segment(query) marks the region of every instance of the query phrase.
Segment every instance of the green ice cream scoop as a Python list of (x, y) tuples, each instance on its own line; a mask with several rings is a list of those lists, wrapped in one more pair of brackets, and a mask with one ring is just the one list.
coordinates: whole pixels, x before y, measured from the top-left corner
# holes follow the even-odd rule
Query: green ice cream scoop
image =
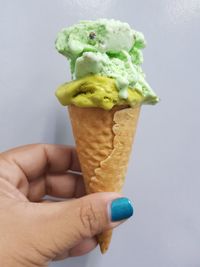
[[(132, 106), (143, 103), (154, 104), (158, 102), (158, 98), (145, 80), (145, 76), (141, 68), (141, 64), (143, 60), (141, 49), (145, 48), (145, 40), (143, 34), (134, 30), (126, 23), (115, 20), (100, 19), (96, 21), (82, 21), (75, 25), (65, 29), (58, 33), (56, 44), (56, 49), (69, 59), (73, 81), (70, 83), (59, 88), (56, 94), (61, 103), (65, 105), (72, 104), (84, 107), (94, 106), (106, 109), (110, 109), (115, 105), (127, 104)], [(83, 92), (76, 96), (77, 88), (77, 83), (83, 87), (82, 81), (88, 80), (90, 91), (93, 85), (92, 95), (87, 92), (83, 98)], [(110, 78), (112, 85), (109, 90), (105, 83), (106, 79), (99, 81), (99, 77)], [(102, 97), (102, 91), (107, 102), (101, 101)], [(140, 94), (139, 100), (137, 99)]]

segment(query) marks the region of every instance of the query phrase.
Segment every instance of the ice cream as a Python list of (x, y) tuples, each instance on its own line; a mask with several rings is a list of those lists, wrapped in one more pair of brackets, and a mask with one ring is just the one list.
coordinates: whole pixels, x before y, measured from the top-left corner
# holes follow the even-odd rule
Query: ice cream
[[(111, 191), (119, 192), (122, 190), (130, 153), (136, 129), (140, 108), (142, 104), (156, 104), (159, 99), (146, 81), (141, 66), (143, 59), (141, 50), (145, 47), (145, 40), (143, 34), (134, 30), (126, 23), (114, 20), (100, 19), (96, 21), (83, 21), (73, 26), (62, 30), (58, 35), (56, 41), (56, 49), (70, 61), (72, 80), (60, 86), (56, 91), (56, 96), (62, 105), (68, 106), (72, 127), (87, 193)], [(97, 237), (102, 253), (107, 250), (111, 239), (112, 231), (108, 230), (98, 235)]]
[[(75, 85), (71, 84), (66, 84), (57, 90), (57, 96), (61, 103), (72, 104), (82, 107), (89, 107), (93, 106), (110, 109), (115, 105), (119, 105), (125, 102), (131, 106), (138, 104), (138, 94), (140, 94), (140, 103), (154, 104), (158, 102), (158, 98), (145, 80), (145, 76), (141, 68), (141, 64), (143, 60), (141, 49), (145, 47), (145, 40), (143, 34), (134, 30), (126, 23), (114, 20), (101, 19), (96, 21), (83, 21), (71, 27), (62, 30), (58, 35), (56, 42), (56, 47), (58, 51), (69, 59), (71, 68), (72, 77), (75, 81)], [(95, 102), (93, 98), (98, 97), (104, 90), (104, 96), (110, 98), (111, 87), (108, 91), (106, 86), (108, 79), (104, 81), (96, 76), (96, 79), (90, 75), (95, 75), (112, 78), (114, 82), (112, 86), (113, 95), (117, 88), (119, 96), (116, 102), (114, 101), (113, 105), (105, 105), (100, 101)], [(80, 96), (76, 101), (78, 81), (83, 84), (85, 81), (81, 79), (88, 76), (95, 82), (92, 91), (92, 102), (91, 97), (88, 93), (90, 101), (80, 101)], [(91, 92), (91, 86), (84, 86), (84, 93)], [(136, 100), (133, 96), (135, 92)], [(69, 99), (69, 90), (71, 93)], [(66, 94), (62, 93), (66, 90)]]
[(68, 105), (73, 104), (80, 107), (99, 107), (108, 110), (112, 108), (116, 105), (121, 105), (136, 106), (142, 103), (154, 103), (158, 100), (152, 96), (143, 96), (137, 89), (133, 91), (130, 87), (127, 90), (128, 95), (126, 99), (120, 97), (119, 92), (114, 79), (102, 76), (96, 75), (90, 75), (68, 83), (62, 84), (56, 92), (56, 95), (62, 105)]

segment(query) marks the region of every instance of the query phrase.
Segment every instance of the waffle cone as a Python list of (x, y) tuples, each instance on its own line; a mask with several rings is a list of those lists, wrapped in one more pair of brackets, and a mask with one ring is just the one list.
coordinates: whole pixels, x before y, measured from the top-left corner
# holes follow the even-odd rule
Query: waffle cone
[[(107, 111), (100, 108), (82, 108), (71, 105), (68, 107), (71, 120), (72, 127), (82, 171), (87, 194), (98, 192), (120, 192), (124, 183), (125, 174), (126, 172), (130, 153), (133, 140), (136, 129), (140, 108), (141, 107), (130, 108), (119, 106)], [(96, 236), (102, 253), (105, 253), (109, 246), (112, 234), (112, 230), (108, 230)]]

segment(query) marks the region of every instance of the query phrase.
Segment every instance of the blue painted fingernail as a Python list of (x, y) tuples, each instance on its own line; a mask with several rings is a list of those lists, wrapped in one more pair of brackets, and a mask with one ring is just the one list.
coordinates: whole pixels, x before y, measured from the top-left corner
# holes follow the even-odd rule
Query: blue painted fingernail
[(112, 201), (111, 206), (111, 221), (114, 221), (112, 222), (123, 220), (128, 218), (132, 216), (134, 211), (133, 206), (131, 202), (128, 198), (122, 197), (123, 198), (119, 198)]

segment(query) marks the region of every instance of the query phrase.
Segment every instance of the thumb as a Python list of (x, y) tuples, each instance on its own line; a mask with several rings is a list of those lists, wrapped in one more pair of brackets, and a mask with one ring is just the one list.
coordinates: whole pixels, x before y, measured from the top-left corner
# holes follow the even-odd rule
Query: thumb
[[(90, 238), (106, 230), (116, 227), (133, 214), (133, 207), (129, 199), (123, 197), (116, 193), (93, 193), (95, 194), (88, 195), (81, 198), (63, 202), (41, 204), (41, 208), (37, 210), (40, 212), (39, 220), (40, 218), (38, 233), (40, 243), (51, 245), (50, 249), (59, 254), (63, 251), (74, 247), (85, 239)], [(40, 242), (42, 238), (44, 242)]]

